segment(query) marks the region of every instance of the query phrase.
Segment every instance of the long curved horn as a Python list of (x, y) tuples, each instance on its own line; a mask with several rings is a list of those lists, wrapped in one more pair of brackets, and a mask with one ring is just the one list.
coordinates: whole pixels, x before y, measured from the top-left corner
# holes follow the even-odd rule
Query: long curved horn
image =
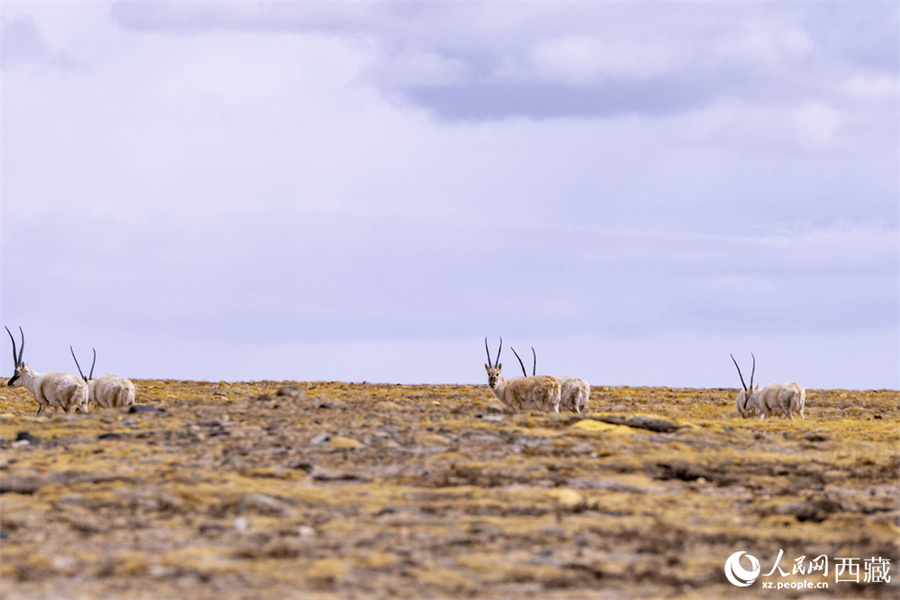
[(23, 364), (23, 357), (25, 341), (24, 337), (24, 333), (21, 326), (19, 326), (20, 333), (21, 339), (21, 345), (19, 350), (19, 354), (17, 358), (17, 364)]
[(13, 336), (6, 325), (5, 328), (11, 340), (12, 344), (12, 348), (14, 363), (14, 368), (19, 366), (18, 365), (17, 350), (15, 341)]
[(516, 357), (517, 358), (523, 373), (523, 376), (527, 377), (527, 373), (525, 369), (524, 365), (521, 359), (514, 349), (514, 348), (510, 347)]
[(498, 349), (497, 358), (496, 358), (494, 366), (499, 366), (499, 362), (502, 349), (502, 337), (500, 337), (500, 343)]
[(738, 371), (741, 381), (743, 388), (746, 392), (747, 387), (744, 382), (740, 369), (736, 361), (733, 356), (734, 355), (730, 355)]
[(753, 359), (753, 365), (751, 375), (750, 388), (752, 391), (753, 387), (753, 381), (755, 373), (755, 357), (752, 352), (751, 355)]
[(86, 382), (88, 381), (88, 378), (84, 376), (82, 371), (78, 362), (72, 346), (70, 344), (70, 351), (76, 364), (76, 366), (82, 379)]
[(536, 353), (533, 347), (531, 347), (533, 355), (533, 376), (536, 376)]
[(93, 360), (89, 376), (89, 380), (93, 378), (93, 372), (96, 361), (96, 349), (92, 347), (93, 353)]
[(488, 366), (493, 366), (492, 361), (491, 363), (491, 358), (489, 350), (488, 345), (487, 337), (485, 337), (485, 346), (488, 362)]

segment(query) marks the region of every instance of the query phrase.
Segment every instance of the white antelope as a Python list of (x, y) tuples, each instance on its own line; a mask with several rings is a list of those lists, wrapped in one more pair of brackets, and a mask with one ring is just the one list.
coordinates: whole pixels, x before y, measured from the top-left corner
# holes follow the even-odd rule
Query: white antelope
[[(576, 377), (555, 375), (557, 376), (552, 376), (559, 381), (561, 388), (561, 395), (560, 406), (566, 409), (580, 414), (586, 408), (589, 401), (591, 387), (585, 380)], [(524, 376), (528, 376), (521, 359), (513, 348), (511, 348), (519, 362)], [(536, 375), (536, 353), (532, 346), (533, 360), (533, 369), (532, 376)]]
[(89, 403), (105, 408), (124, 407), (134, 404), (135, 396), (135, 386), (129, 379), (122, 377), (106, 374), (101, 375), (94, 379), (93, 372), (96, 361), (96, 350), (92, 348), (93, 352), (93, 360), (89, 375), (85, 377), (76, 358), (74, 351), (70, 345), (70, 350), (82, 379), (88, 384), (89, 394)]
[(8, 381), (9, 387), (24, 387), (32, 393), (39, 405), (37, 413), (39, 416), (46, 407), (61, 408), (67, 413), (74, 408), (78, 408), (84, 412), (88, 412), (88, 386), (83, 380), (72, 374), (49, 371), (40, 373), (35, 371), (27, 364), (22, 362), (25, 341), (23, 331), (19, 326), (21, 337), (21, 348), (17, 351), (15, 341), (9, 329), (5, 328), (12, 342), (14, 363), (14, 374)]
[(761, 419), (774, 416), (788, 417), (793, 420), (795, 414), (799, 414), (801, 418), (805, 418), (803, 412), (805, 408), (806, 390), (797, 383), (771, 383), (760, 389), (758, 385), (754, 387), (753, 380), (755, 373), (755, 356), (751, 353), (753, 364), (749, 387), (745, 384), (739, 367), (732, 354), (731, 358), (738, 371), (743, 388), (738, 394), (735, 401), (736, 408), (740, 416), (744, 418), (757, 416)]
[(495, 397), (508, 409), (514, 411), (534, 409), (559, 413), (561, 394), (560, 384), (555, 378), (547, 376), (518, 377), (507, 380), (501, 374), (502, 366), (499, 361), (502, 348), (502, 339), (501, 337), (496, 360), (492, 363), (486, 337), (485, 346), (487, 354), (488, 362), (485, 366), (488, 376), (488, 384)]

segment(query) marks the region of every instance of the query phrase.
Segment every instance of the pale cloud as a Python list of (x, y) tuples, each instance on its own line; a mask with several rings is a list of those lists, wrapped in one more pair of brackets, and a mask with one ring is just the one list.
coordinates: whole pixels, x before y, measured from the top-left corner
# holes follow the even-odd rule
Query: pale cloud
[(381, 84), (393, 88), (403, 88), (421, 85), (464, 85), (471, 80), (470, 68), (461, 60), (444, 56), (435, 51), (412, 48), (405, 48), (379, 61), (369, 70), (368, 75)]
[(573, 35), (540, 42), (531, 51), (530, 60), (537, 78), (546, 81), (553, 81), (569, 85), (589, 85), (616, 78), (632, 78), (644, 80), (663, 74), (676, 66), (676, 60), (671, 50), (629, 40), (606, 42), (595, 37), (580, 35)]
[(797, 115), (797, 125), (798, 135), (802, 144), (814, 150), (831, 144), (839, 133), (843, 120), (839, 112), (833, 108), (823, 103), (812, 102), (800, 108)]
[[(111, 369), (138, 376), (224, 378), (375, 379), (393, 381), (482, 381), (483, 336), (497, 334), (597, 383), (728, 385), (733, 369), (726, 354), (755, 351), (773, 375), (788, 364), (807, 385), (897, 385), (897, 75), (895, 9), (853, 5), (553, 3), (138, 3), (2, 4), (3, 23), (23, 28), (18, 59), (3, 64), (3, 324), (25, 326), (34, 362), (53, 369), (69, 362), (67, 345), (96, 346)], [(845, 26), (873, 30), (874, 37), (851, 35)], [(847, 340), (865, 341), (865, 353)]]
[(855, 100), (874, 104), (891, 103), (896, 100), (900, 86), (900, 75), (884, 73), (853, 73), (841, 88)]
[(755, 70), (759, 70), (776, 66), (800, 62), (810, 57), (816, 49), (816, 45), (809, 32), (795, 26), (784, 24), (774, 20), (761, 19), (737, 24), (713, 39), (709, 49), (711, 57), (728, 62), (745, 65)]
[(33, 18), (26, 15), (16, 15), (10, 18), (0, 16), (0, 56), (2, 60), (0, 67), (6, 68), (22, 62), (33, 61), (42, 58), (46, 52), (45, 45), (38, 27)]

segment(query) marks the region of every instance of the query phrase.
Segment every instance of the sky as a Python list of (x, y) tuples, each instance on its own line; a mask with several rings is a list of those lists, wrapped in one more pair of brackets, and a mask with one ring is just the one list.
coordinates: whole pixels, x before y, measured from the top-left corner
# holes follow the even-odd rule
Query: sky
[[(511, 346), (528, 362), (535, 347), (539, 373), (580, 376), (594, 385), (739, 387), (732, 352), (747, 376), (754, 353), (757, 382), (796, 381), (808, 388), (900, 389), (900, 9), (896, 2), (78, 2), (2, 1), (0, 17), (0, 322), (27, 340), (24, 358), (37, 370), (74, 371), (70, 344), (85, 363), (97, 348), (97, 372), (159, 379), (346, 381), (397, 383), (485, 383), (485, 336), (494, 354), (502, 337), (506, 377), (520, 373)], [(11, 344), (0, 343), (0, 374), (12, 376)]]

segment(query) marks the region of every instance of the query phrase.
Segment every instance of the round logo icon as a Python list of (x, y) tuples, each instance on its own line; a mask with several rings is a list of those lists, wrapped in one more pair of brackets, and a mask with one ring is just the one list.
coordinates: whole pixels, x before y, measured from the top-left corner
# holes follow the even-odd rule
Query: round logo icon
[[(726, 577), (730, 583), (738, 587), (747, 587), (754, 583), (760, 572), (760, 564), (756, 557), (743, 551), (738, 551), (729, 556), (725, 563), (724, 569)], [(750, 563), (750, 569), (745, 569), (740, 563), (740, 558), (745, 554)]]

